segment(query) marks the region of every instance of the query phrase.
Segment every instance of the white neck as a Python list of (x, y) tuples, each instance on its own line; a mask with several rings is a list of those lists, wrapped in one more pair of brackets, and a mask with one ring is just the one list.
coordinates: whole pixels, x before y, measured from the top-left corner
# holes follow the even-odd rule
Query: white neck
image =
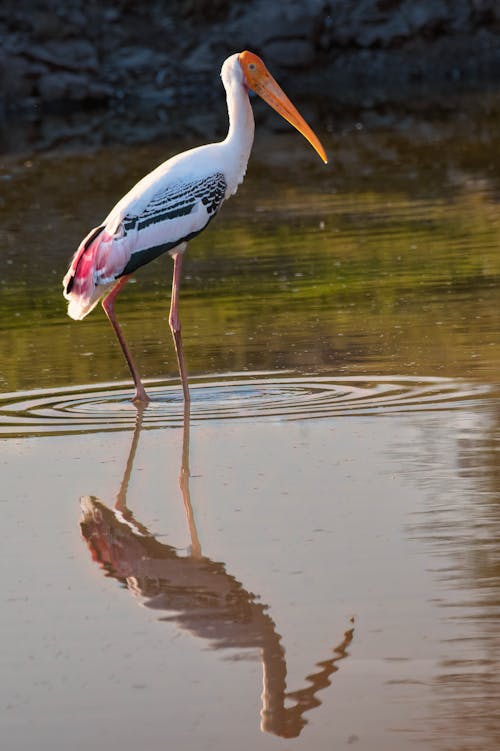
[(227, 136), (221, 145), (227, 153), (228, 157), (226, 161), (226, 179), (228, 186), (227, 195), (233, 194), (244, 177), (253, 142), (255, 129), (253, 113), (246, 87), (237, 76), (223, 77), (226, 92), (229, 121), (229, 128)]

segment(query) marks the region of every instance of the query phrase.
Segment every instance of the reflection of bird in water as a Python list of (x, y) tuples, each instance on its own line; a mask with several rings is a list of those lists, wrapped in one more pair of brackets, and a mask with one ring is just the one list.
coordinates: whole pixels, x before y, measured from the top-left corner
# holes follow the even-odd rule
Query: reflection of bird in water
[[(225, 566), (202, 555), (191, 505), (189, 487), (189, 413), (186, 407), (180, 483), (190, 532), (191, 544), (189, 555), (181, 556), (175, 548), (159, 541), (136, 519), (126, 504), (126, 493), (141, 429), (142, 411), (139, 415), (124, 476), (114, 509), (108, 507), (95, 498), (87, 496), (81, 499), (82, 516), (81, 530), (93, 557), (106, 573), (126, 585), (132, 593), (144, 599), (144, 605), (163, 613), (161, 620), (173, 622), (197, 636), (209, 640), (213, 649), (259, 649), (263, 666), (262, 729), (280, 736), (289, 738), (298, 736), (306, 723), (304, 713), (320, 704), (317, 693), (329, 685), (332, 674), (338, 670), (338, 663), (347, 656), (354, 629), (350, 628), (329, 659), (317, 663), (317, 669), (307, 676), (307, 687), (287, 693), (285, 651), (266, 606), (256, 601), (256, 597), (226, 571)], [(293, 702), (293, 706), (285, 707), (285, 703)]]
[(83, 319), (104, 295), (103, 307), (113, 327), (132, 375), (135, 386), (134, 402), (146, 402), (148, 398), (115, 315), (115, 298), (131, 274), (166, 251), (173, 257), (174, 265), (171, 304), (169, 321), (174, 340), (185, 400), (190, 401), (185, 365), (181, 346), (181, 327), (178, 312), (178, 298), (183, 254), (189, 241), (203, 230), (217, 213), (224, 201), (235, 193), (245, 174), (254, 135), (254, 120), (248, 94), (249, 88), (255, 92), (305, 136), (323, 160), (327, 161), (325, 152), (318, 139), (256, 55), (246, 51), (231, 56), (224, 63), (221, 74), (226, 93), (229, 118), (229, 131), (225, 140), (186, 151), (170, 159), (146, 176), (121, 199), (101, 225), (91, 230), (76, 252), (63, 282), (65, 297), (69, 300), (68, 313), (73, 319)]

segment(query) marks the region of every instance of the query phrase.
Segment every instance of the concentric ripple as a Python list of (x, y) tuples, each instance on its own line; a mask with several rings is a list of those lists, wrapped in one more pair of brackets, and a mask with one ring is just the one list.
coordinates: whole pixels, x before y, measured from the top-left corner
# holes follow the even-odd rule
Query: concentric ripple
[[(455, 410), (483, 402), (491, 394), (487, 385), (467, 383), (457, 379), (377, 376), (371, 377), (355, 376), (340, 378), (259, 372), (190, 379), (191, 399), (191, 423), (214, 420), (247, 419), (303, 420), (354, 415), (385, 415), (410, 411)], [(129, 384), (110, 384), (11, 393), (0, 396), (0, 437), (21, 437), (31, 435), (61, 435), (131, 429), (135, 423), (138, 409), (130, 402), (132, 392)], [(164, 381), (147, 383), (151, 402), (144, 411), (143, 427), (174, 427), (182, 425), (184, 417), (182, 392), (177, 381)]]

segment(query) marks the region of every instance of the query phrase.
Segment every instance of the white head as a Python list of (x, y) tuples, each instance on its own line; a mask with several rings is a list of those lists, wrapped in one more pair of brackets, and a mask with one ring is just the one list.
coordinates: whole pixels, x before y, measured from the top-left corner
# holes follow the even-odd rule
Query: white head
[(221, 78), (226, 89), (235, 83), (245, 86), (243, 71), (239, 61), (239, 53), (236, 53), (227, 58), (224, 62), (221, 69)]
[(225, 60), (221, 70), (221, 75), (225, 88), (229, 93), (234, 85), (249, 89), (255, 92), (303, 135), (310, 143), (325, 163), (327, 163), (326, 153), (320, 141), (308, 125), (269, 72), (261, 59), (256, 55), (248, 51), (244, 51), (232, 55)]

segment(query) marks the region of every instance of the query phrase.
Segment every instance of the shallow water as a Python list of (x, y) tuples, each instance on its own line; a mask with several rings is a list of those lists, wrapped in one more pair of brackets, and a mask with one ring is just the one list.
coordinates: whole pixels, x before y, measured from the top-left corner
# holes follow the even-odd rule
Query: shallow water
[(164, 144), (3, 158), (0, 380), (1, 545), (6, 565), (2, 591), (2, 747), (9, 750), (73, 748), (242, 748), (497, 749), (500, 739), (500, 639), (499, 286), (498, 135), (486, 117), (461, 130), (451, 138), (449, 123), (434, 122), (432, 133), (413, 123), (395, 133), (382, 124), (324, 136), (335, 165), (327, 170), (284, 133), (259, 139), (247, 180), (216, 222), (189, 247), (180, 302), (192, 396), (190, 420), (184, 412), (167, 322), (171, 263), (166, 257), (144, 269), (122, 294), (116, 307), (153, 401), (142, 412), (133, 407), (126, 369), (101, 310), (79, 324), (66, 318), (59, 283), (72, 250), (135, 178), (166, 156)]

